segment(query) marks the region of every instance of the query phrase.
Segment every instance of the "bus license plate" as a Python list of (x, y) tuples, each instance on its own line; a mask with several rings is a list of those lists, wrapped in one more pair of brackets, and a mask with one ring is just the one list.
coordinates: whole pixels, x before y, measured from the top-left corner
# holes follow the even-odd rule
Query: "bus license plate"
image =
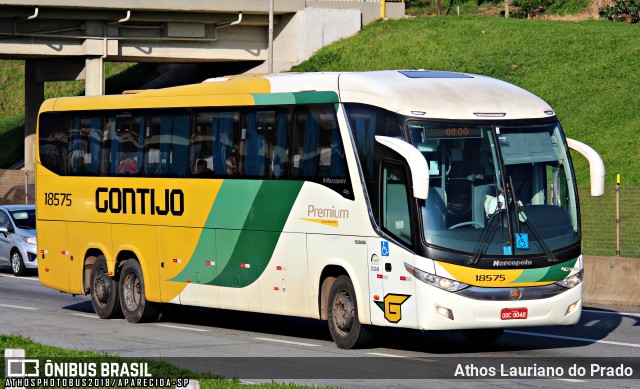
[(528, 313), (528, 308), (506, 308), (501, 310), (501, 320), (527, 319)]

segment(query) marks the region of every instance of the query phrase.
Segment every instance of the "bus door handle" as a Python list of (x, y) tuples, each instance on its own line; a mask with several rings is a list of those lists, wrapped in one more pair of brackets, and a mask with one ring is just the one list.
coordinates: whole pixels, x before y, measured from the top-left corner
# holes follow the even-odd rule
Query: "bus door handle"
[(392, 268), (392, 267), (391, 263), (385, 263), (385, 266), (384, 267), (386, 272), (391, 272)]

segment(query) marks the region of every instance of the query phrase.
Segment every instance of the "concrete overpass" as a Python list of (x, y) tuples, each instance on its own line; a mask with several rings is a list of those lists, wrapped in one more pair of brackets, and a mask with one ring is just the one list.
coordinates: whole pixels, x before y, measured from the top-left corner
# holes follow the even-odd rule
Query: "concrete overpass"
[(0, 59), (25, 59), (25, 169), (33, 169), (35, 137), (35, 122), (38, 109), (44, 98), (44, 82), (72, 80), (85, 80), (85, 94), (90, 95), (104, 94), (104, 62), (110, 61), (181, 63), (212, 62), (222, 64), (243, 63), (242, 71), (261, 72), (286, 70), (291, 66), (306, 59), (322, 46), (356, 33), (364, 25), (382, 16), (394, 18), (404, 15), (403, 1), (377, 0), (274, 0), (272, 7), (269, 0), (140, 0), (133, 2), (129, 0), (0, 0)]

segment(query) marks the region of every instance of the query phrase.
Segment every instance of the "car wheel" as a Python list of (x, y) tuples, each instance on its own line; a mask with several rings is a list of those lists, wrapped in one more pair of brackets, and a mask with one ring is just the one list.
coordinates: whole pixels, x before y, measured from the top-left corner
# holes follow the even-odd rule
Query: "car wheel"
[(101, 255), (97, 257), (92, 267), (90, 277), (90, 293), (92, 305), (99, 318), (108, 319), (122, 316), (119, 295), (118, 280), (109, 276), (105, 257)]
[(14, 249), (11, 253), (11, 265), (12, 271), (15, 276), (23, 276), (26, 272), (25, 266), (21, 255), (18, 251)]
[(335, 281), (331, 287), (328, 304), (328, 323), (330, 332), (334, 341), (339, 348), (348, 349), (362, 347), (369, 343), (372, 338), (372, 333), (370, 329), (360, 323), (358, 318), (357, 303), (354, 288), (350, 279), (348, 276), (340, 276)]
[(122, 269), (120, 277), (120, 291), (121, 307), (126, 320), (132, 323), (158, 321), (161, 312), (155, 304), (146, 300), (143, 275), (140, 265), (136, 259), (129, 259), (125, 264)]

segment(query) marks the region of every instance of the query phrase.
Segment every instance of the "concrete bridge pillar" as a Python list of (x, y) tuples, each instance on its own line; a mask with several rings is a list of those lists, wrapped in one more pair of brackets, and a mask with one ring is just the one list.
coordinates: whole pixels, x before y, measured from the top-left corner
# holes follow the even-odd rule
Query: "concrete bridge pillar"
[(86, 79), (86, 95), (104, 95), (104, 62), (101, 57), (77, 58), (45, 59), (25, 59), (25, 141), (24, 166), (26, 170), (34, 170), (35, 160), (36, 126), (39, 108), (44, 101), (44, 83), (54, 81), (69, 81)]
[(25, 136), (24, 141), (25, 150), (24, 157), (24, 166), (26, 170), (33, 170), (35, 165), (35, 159), (36, 125), (39, 109), (44, 100), (44, 82), (38, 80), (37, 76), (38, 68), (38, 60), (25, 60), (25, 119), (24, 132)]
[(92, 96), (101, 95), (105, 94), (105, 68), (104, 59), (101, 57), (89, 57), (85, 59), (85, 96)]

